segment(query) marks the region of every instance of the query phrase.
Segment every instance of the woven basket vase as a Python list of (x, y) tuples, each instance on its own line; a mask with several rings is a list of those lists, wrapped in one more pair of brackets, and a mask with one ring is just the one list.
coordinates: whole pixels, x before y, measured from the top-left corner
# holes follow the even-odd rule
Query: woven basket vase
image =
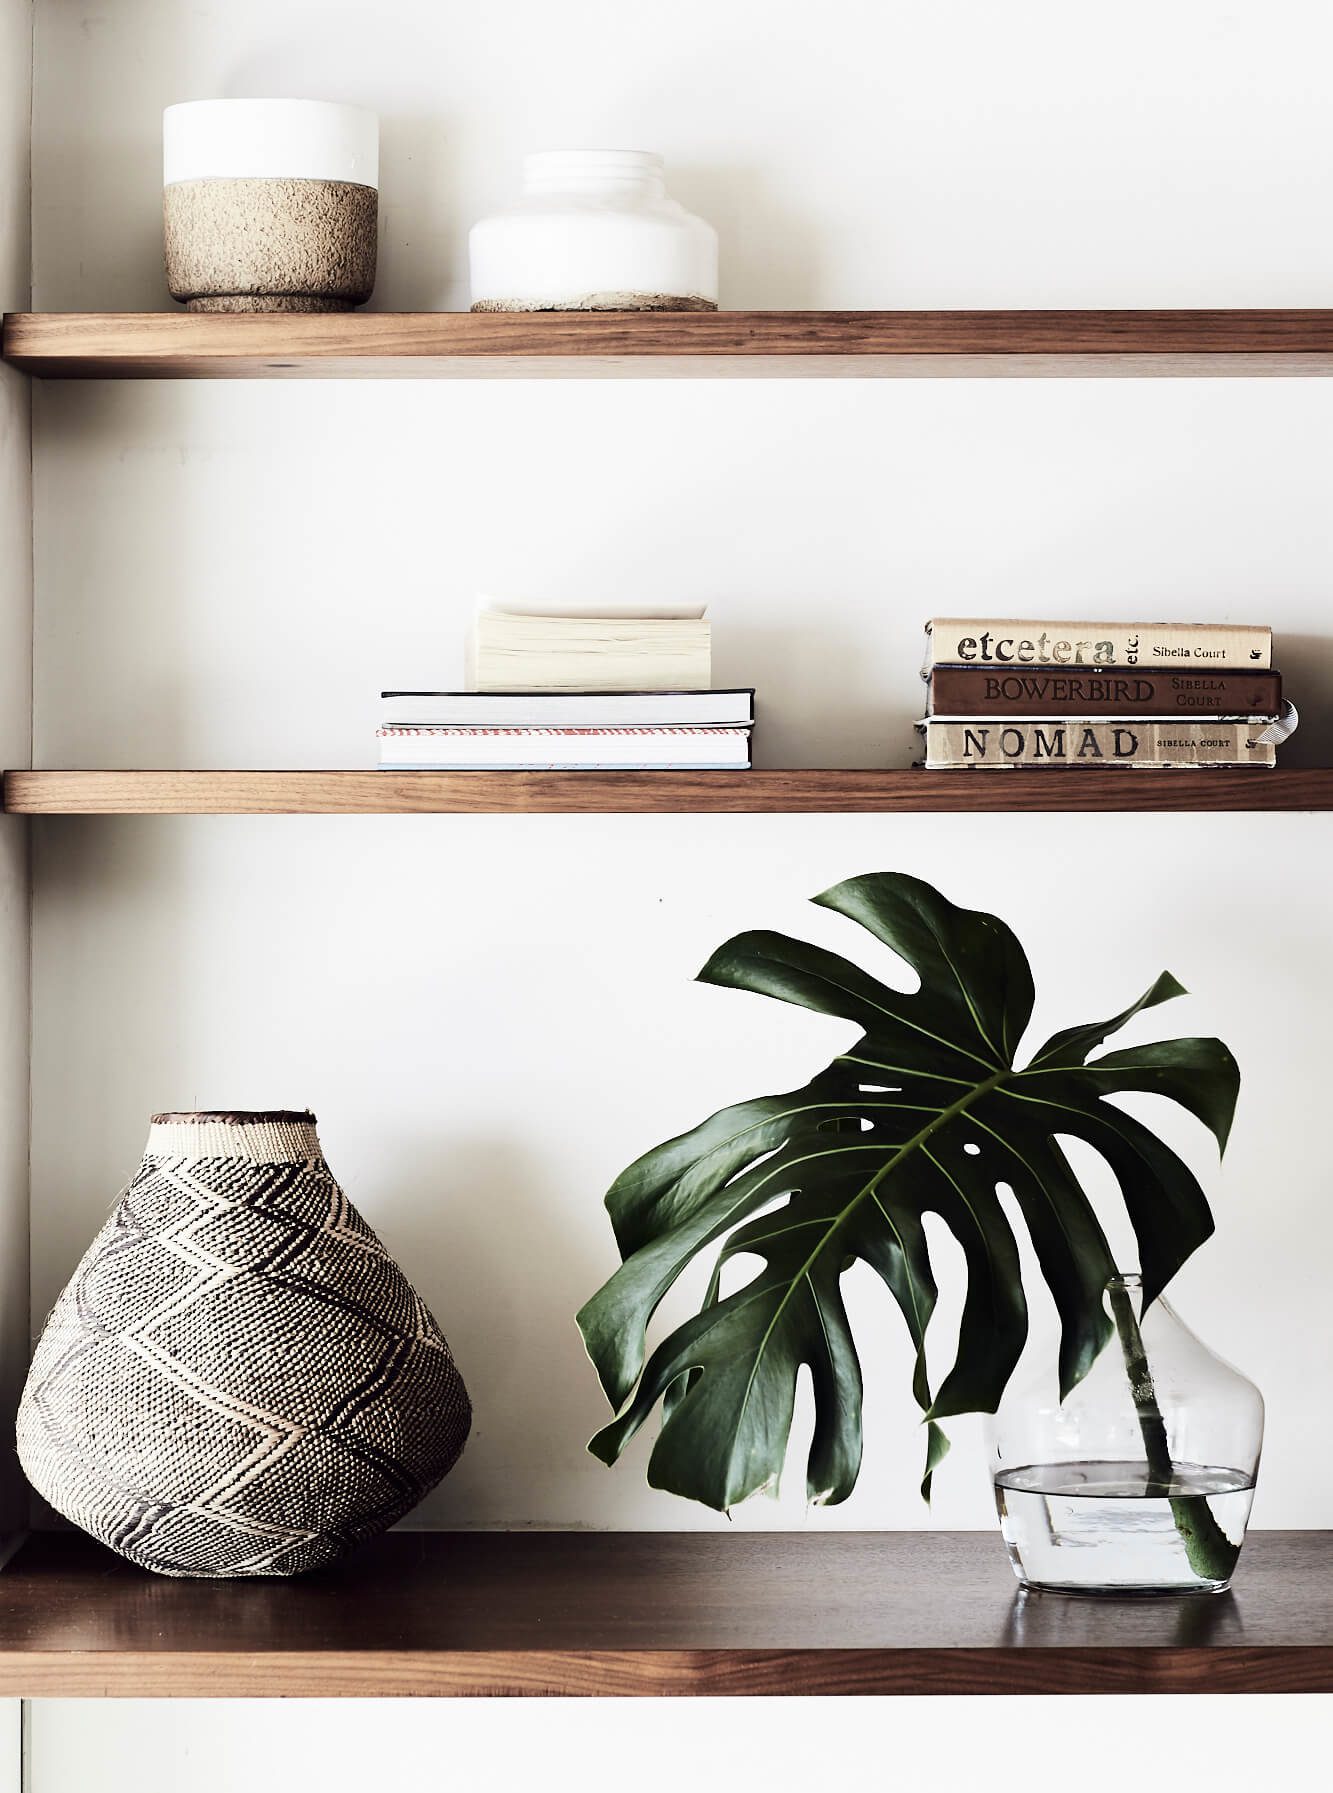
[(65, 1517), (138, 1565), (172, 1577), (292, 1575), (326, 1564), (404, 1515), (448, 1472), (462, 1450), (472, 1417), (468, 1397), (445, 1340), (424, 1304), (324, 1165), (312, 1114), (205, 1112), (154, 1116), (140, 1170), (51, 1312), (34, 1358), (17, 1418), (19, 1456), (32, 1485)]

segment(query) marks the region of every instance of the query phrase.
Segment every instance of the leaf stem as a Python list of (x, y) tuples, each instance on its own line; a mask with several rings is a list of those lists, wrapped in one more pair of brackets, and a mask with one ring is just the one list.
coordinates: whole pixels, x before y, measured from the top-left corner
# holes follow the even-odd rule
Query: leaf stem
[(1240, 1550), (1223, 1531), (1204, 1496), (1172, 1496), (1175, 1472), (1164, 1420), (1157, 1400), (1154, 1381), (1129, 1290), (1118, 1281), (1108, 1286), (1109, 1301), (1143, 1441), (1148, 1468), (1147, 1497), (1166, 1496), (1191, 1569), (1203, 1580), (1225, 1582), (1231, 1578)]

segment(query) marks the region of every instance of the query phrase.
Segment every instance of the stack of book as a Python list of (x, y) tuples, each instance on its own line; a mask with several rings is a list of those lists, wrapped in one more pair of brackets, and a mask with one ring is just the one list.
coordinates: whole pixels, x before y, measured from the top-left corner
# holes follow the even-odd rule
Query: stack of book
[(917, 727), (924, 741), (926, 768), (1119, 766), (1150, 769), (1273, 767), (1277, 746), (1296, 727), (1295, 711), (1282, 698), (1280, 673), (1272, 665), (1272, 637), (1269, 628), (1203, 624), (1093, 623), (936, 618), (927, 624), (927, 716)]
[(396, 769), (521, 770), (748, 770), (754, 713), (753, 690), (711, 690), (710, 632), (702, 608), (661, 610), (647, 615), (528, 613), (482, 603), (468, 645), (467, 692), (384, 691), (379, 743), (380, 767)]
[(752, 690), (695, 691), (450, 693), (428, 692), (383, 692), (384, 725), (377, 731), (382, 769), (530, 770), (656, 770), (749, 769), (754, 694)]

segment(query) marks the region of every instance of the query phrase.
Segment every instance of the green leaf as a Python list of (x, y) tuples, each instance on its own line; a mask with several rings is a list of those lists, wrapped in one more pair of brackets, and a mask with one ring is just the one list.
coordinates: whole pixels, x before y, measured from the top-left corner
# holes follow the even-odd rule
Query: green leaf
[[(1075, 1136), (1098, 1150), (1115, 1175), (1140, 1247), (1146, 1299), (1152, 1299), (1212, 1229), (1207, 1201), (1187, 1165), (1113, 1099), (1128, 1091), (1152, 1092), (1187, 1108), (1225, 1145), (1239, 1087), (1235, 1062), (1218, 1040), (1173, 1040), (1102, 1056), (1087, 1056), (1131, 1017), (1182, 992), (1168, 973), (1112, 1021), (1063, 1030), (1021, 1069), (1015, 1059), (1032, 1012), (1029, 965), (1014, 934), (994, 916), (958, 908), (924, 882), (894, 873), (849, 879), (814, 900), (858, 924), (900, 957), (920, 985), (905, 993), (827, 949), (771, 932), (742, 933), (711, 956), (701, 978), (856, 1022), (861, 1038), (801, 1089), (732, 1106), (636, 1160), (606, 1197), (624, 1263), (578, 1315), (586, 1346), (616, 1415), (589, 1447), (610, 1464), (662, 1402), (663, 1421), (647, 1471), (652, 1484), (724, 1510), (780, 1479), (802, 1370), (809, 1374), (816, 1417), (805, 1473), (810, 1499), (837, 1502), (853, 1490), (861, 1461), (862, 1372), (840, 1291), (843, 1274), (860, 1261), (876, 1272), (901, 1313), (912, 1352), (912, 1390), (926, 1423), (925, 1495), (947, 1446), (938, 1418), (995, 1408), (1023, 1348), (1028, 1325), (1018, 1246), (999, 1194), (1010, 1190), (1061, 1318), (1060, 1381), (1066, 1392), (1086, 1373), (1111, 1332), (1102, 1293), (1115, 1268), (1099, 1222), (1059, 1142)], [(922, 1220), (936, 1214), (963, 1250), (966, 1287), (954, 1359), (932, 1395), (926, 1344), (937, 1292)], [(647, 1331), (660, 1303), (696, 1256), (718, 1245), (703, 1309), (647, 1353)]]
[(1070, 1028), (1055, 1035), (1034, 1057), (1031, 1067), (1082, 1065), (1090, 1052), (1139, 1013), (1188, 992), (1170, 973), (1163, 972), (1149, 989), (1136, 1001), (1109, 1021)]
[(927, 1424), (927, 1448), (926, 1465), (920, 1486), (921, 1497), (928, 1503), (930, 1499), (934, 1471), (950, 1449), (949, 1441), (943, 1431), (934, 1421)]

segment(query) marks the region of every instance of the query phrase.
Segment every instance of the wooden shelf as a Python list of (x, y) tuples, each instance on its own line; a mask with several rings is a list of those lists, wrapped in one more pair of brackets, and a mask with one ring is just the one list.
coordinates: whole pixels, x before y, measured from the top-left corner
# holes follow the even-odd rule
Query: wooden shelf
[(153, 771), (14, 770), (4, 774), (4, 809), (28, 815), (538, 813), (866, 813), (1330, 810), (1333, 806), (1333, 769), (1150, 772), (1121, 769), (926, 772), (921, 770), (760, 770), (748, 772), (609, 772)]
[(33, 1537), (0, 1575), (0, 1695), (19, 1696), (712, 1695), (1333, 1692), (1333, 1538), (1327, 1533), (1256, 1533), (1247, 1544), (1231, 1595), (1100, 1601), (1019, 1593), (995, 1534), (403, 1534), (370, 1544), (340, 1568), (292, 1581), (185, 1581), (154, 1578), (73, 1534)]
[(142, 313), (14, 313), (4, 319), (3, 355), (11, 364), (37, 376), (72, 378), (196, 378), (631, 375), (970, 377), (983, 376), (1327, 375), (1333, 372), (1333, 310), (919, 311), (502, 314), (360, 312), (330, 315)]

